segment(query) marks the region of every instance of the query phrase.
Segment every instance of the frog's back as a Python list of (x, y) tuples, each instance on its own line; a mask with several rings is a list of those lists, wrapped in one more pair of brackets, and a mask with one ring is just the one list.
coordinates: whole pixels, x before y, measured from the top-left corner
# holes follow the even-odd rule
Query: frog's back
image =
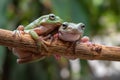
[(35, 28), (39, 25), (40, 25), (40, 22), (39, 17), (38, 19), (34, 21), (25, 27), (25, 30), (27, 30)]

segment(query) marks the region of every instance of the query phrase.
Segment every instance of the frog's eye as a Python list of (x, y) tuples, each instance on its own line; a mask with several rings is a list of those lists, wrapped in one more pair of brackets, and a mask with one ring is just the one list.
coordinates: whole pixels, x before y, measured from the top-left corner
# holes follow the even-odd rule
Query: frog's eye
[(55, 20), (55, 15), (54, 14), (50, 14), (49, 17), (50, 20)]
[(85, 25), (83, 24), (81, 24), (81, 29), (84, 30), (85, 29)]
[(62, 26), (63, 29), (65, 29), (69, 26), (68, 25), (67, 23), (63, 23)]
[(80, 29), (84, 30), (85, 29), (85, 25), (82, 23), (80, 23), (78, 24)]

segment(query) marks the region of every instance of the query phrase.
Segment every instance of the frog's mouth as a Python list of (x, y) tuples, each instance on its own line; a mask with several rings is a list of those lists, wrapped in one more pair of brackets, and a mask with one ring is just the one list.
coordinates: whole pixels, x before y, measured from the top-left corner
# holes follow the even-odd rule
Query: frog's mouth
[(73, 35), (79, 35), (83, 33), (77, 32), (73, 32), (69, 31), (65, 32), (64, 30), (64, 32), (60, 31), (57, 31), (62, 35), (66, 34)]
[(59, 38), (65, 41), (71, 41), (69, 42), (75, 41), (79, 39), (81, 35), (77, 33), (78, 34), (72, 33), (66, 33), (59, 31), (58, 36), (59, 34)]
[(72, 37), (79, 36), (81, 35), (77, 33), (70, 33), (66, 32), (68, 33), (60, 32), (59, 30), (58, 34), (63, 37), (63, 36), (66, 37), (64, 36), (68, 37)]

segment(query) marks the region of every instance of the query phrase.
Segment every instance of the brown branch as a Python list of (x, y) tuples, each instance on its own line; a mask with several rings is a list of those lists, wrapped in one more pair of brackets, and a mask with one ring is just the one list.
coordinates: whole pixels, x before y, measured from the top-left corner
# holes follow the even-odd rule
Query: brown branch
[[(59, 54), (65, 56), (67, 56), (69, 58), (78, 58), (90, 60), (106, 60), (119, 61), (120, 59), (120, 47), (111, 47), (103, 45), (98, 44), (94, 44), (90, 45), (86, 43), (81, 43), (77, 44), (76, 48), (76, 52), (74, 55), (73, 52), (72, 47), (69, 51), (68, 49), (69, 43), (67, 42), (62, 41), (58, 40), (57, 44), (56, 42), (52, 42), (54, 43), (50, 46), (48, 46), (49, 51), (47, 53), (43, 48), (43, 53), (47, 55), (46, 56), (55, 54)], [(21, 38), (17, 36), (15, 38), (12, 34), (12, 31), (0, 29), (0, 45), (6, 46), (9, 47), (14, 47), (18, 48), (25, 49), (35, 52), (36, 52), (36, 48), (37, 48), (35, 43), (33, 39), (27, 34), (23, 35), (21, 35)]]

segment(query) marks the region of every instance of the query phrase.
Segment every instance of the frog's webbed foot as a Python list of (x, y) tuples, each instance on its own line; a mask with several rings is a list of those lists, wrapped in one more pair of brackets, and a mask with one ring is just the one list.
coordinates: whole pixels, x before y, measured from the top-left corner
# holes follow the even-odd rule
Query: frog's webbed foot
[[(50, 34), (42, 38), (40, 36), (40, 40), (45, 44), (48, 46), (50, 46), (52, 43), (54, 39), (52, 35)], [(51, 41), (45, 41), (49, 39)]]
[(22, 34), (26, 33), (24, 31), (24, 26), (23, 25), (19, 25), (17, 29), (13, 31), (12, 35), (13, 33), (13, 37), (14, 35), (16, 38), (16, 34), (19, 38), (21, 38), (21, 34)]
[[(45, 40), (48, 40), (50, 37), (51, 39), (51, 34), (48, 35), (43, 37), (41, 35), (39, 38), (40, 42), (41, 40), (43, 45), (47, 52), (46, 46), (47, 45), (48, 47), (50, 44), (50, 42)], [(46, 44), (46, 45), (45, 45), (45, 44)]]
[(43, 46), (46, 51), (48, 51), (48, 49), (46, 45), (46, 44), (49, 45), (49, 42), (45, 41), (42, 37), (39, 37), (40, 42), (42, 46)]
[[(47, 45), (49, 46), (52, 45), (53, 42), (56, 43), (58, 42), (58, 38), (59, 36), (57, 32), (56, 34), (52, 35), (50, 34), (44, 37), (43, 38), (43, 42)], [(49, 41), (44, 41), (48, 39), (49, 39)]]
[[(45, 38), (43, 41), (45, 44), (49, 46), (52, 45), (53, 41), (55, 42), (53, 43), (57, 43), (58, 41), (58, 33), (54, 34), (53, 36), (49, 34), (47, 37), (47, 39), (50, 38), (50, 39), (49, 43), (48, 41), (45, 41), (46, 37)], [(49, 37), (48, 38), (48, 36), (49, 36)]]
[[(51, 46), (54, 40), (54, 43), (57, 43), (57, 40), (58, 40), (58, 34), (54, 34), (54, 35), (52, 35), (50, 34), (44, 37), (39, 37), (40, 41), (42, 42), (42, 44), (47, 52), (48, 50), (47, 46)], [(54, 56), (58, 61), (61, 58), (61, 55), (54, 55)], [(49, 39), (49, 41), (45, 41)], [(46, 46), (46, 45), (48, 45)]]

